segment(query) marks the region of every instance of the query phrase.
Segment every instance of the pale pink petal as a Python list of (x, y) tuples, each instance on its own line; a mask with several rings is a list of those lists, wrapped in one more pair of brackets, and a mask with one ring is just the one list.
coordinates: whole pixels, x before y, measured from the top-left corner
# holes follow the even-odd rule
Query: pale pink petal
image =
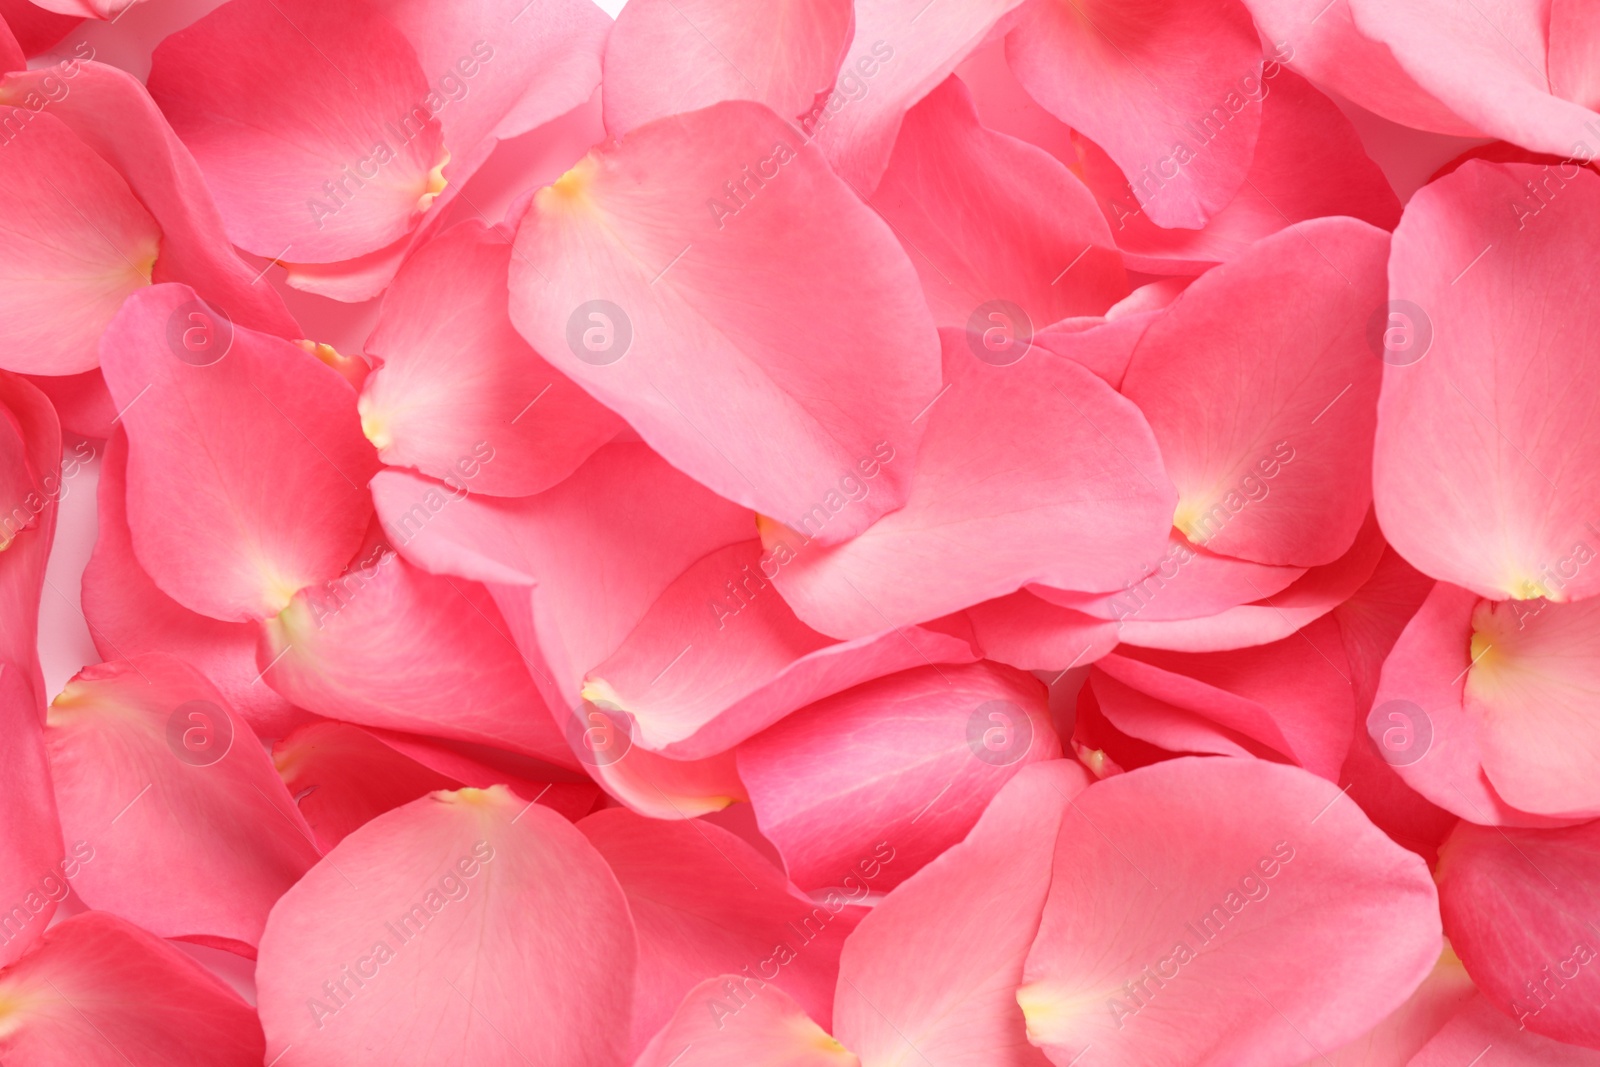
[[(520, 222), (510, 276), (512, 321), (539, 353), (625, 419), (667, 460), (731, 500), (791, 523), (819, 508), (836, 510), (819, 535), (826, 543), (846, 539), (904, 501), (923, 425), (912, 420), (938, 389), (937, 341), (913, 269), (890, 230), (783, 121), (759, 103), (732, 101), (642, 126), (618, 144), (593, 152), (554, 184), (538, 191)], [(885, 451), (901, 460), (881, 467), (865, 497), (845, 511), (833, 505)]]
[(622, 9), (606, 44), (604, 108), (607, 129), (615, 138), (657, 118), (689, 112), (729, 99), (757, 100), (784, 118), (798, 118), (826, 91), (857, 92), (864, 79), (854, 65), (839, 69), (854, 24), (850, 0), (819, 0), (801, 5), (774, 0), (637, 0)]
[(981, 662), (970, 666), (923, 667), (873, 681), (806, 707), (740, 746), (737, 761), (762, 833), (778, 847), (791, 880), (810, 891), (839, 885), (856, 860), (883, 839), (893, 843), (897, 859), (871, 887), (882, 892), (898, 885), (967, 834), (996, 793), (1029, 763), (1061, 758), (1060, 743), (1051, 724), (1045, 685), (1021, 671)]
[(1160, 226), (1198, 228), (1228, 204), (1243, 181), (1254, 152), (1261, 120), (1261, 46), (1247, 11), (1229, 0), (1144, 0), (1136, 4), (1088, 0), (1080, 4), (1035, 3), (1006, 40), (1007, 58), (1026, 90), (1057, 117), (1105, 147), (1131, 181), (1144, 209)]
[[(1595, 556), (1593, 526), (1600, 495), (1600, 472), (1576, 459), (1600, 444), (1600, 366), (1582, 354), (1600, 324), (1600, 306), (1571, 264), (1586, 260), (1600, 244), (1600, 176), (1573, 165), (1570, 180), (1530, 164), (1490, 164), (1474, 161), (1417, 192), (1396, 231), (1390, 269), (1390, 331), (1415, 331), (1385, 368), (1374, 456), (1374, 500), (1386, 537), (1419, 571), (1494, 599), (1547, 596), (1578, 600), (1600, 589), (1600, 568), (1583, 566)], [(1544, 182), (1544, 199), (1534, 199), (1529, 182)]]
[[(800, 123), (808, 138), (817, 141), (840, 176), (864, 198), (872, 194), (885, 171), (905, 113), (943, 82), (970, 53), (1014, 24), (1022, 0), (978, 0), (956, 4), (928, 4), (921, 0), (856, 0), (854, 35), (833, 92), (815, 105)], [(857, 72), (861, 79), (851, 84), (841, 75), (850, 70)]]
[(1600, 822), (1558, 830), (1484, 827), (1462, 822), (1441, 848), (1438, 875), (1441, 911), (1447, 933), (1473, 979), (1493, 1006), (1517, 1021), (1518, 1026), (1561, 1041), (1600, 1049), (1600, 954), (1596, 948), (1594, 904), (1600, 897)]
[(1417, 1053), (1475, 997), (1475, 990), (1460, 960), (1447, 944), (1428, 976), (1405, 1003), (1360, 1038), (1326, 1054), (1307, 1057), (1302, 1067), (1321, 1064), (1325, 1067), (1406, 1067)]
[(98, 363), (98, 340), (128, 294), (149, 285), (161, 238), (160, 228), (119, 175), (53, 114), (0, 106), (0, 125), (6, 126), (8, 138), (0, 155), (0, 176), (13, 200), (10, 221), (0, 234), (0, 327), (9, 339), (0, 363), (5, 369), (63, 376), (88, 370)]
[(499, 231), (470, 221), (435, 238), (409, 258), (385, 296), (377, 327), (364, 349), (379, 365), (365, 381), (359, 405), (363, 429), (387, 465), (410, 467), (470, 492), (514, 497), (539, 492), (562, 480), (622, 428), (623, 422), (539, 357), (513, 329), (506, 313), (506, 273), (511, 254), (510, 239)]
[(238, 324), (288, 337), (297, 336), (295, 324), (276, 291), (230, 247), (221, 216), (199, 167), (138, 79), (120, 69), (100, 63), (72, 60), (26, 72), (17, 72), (0, 81), (0, 102), (36, 110), (44, 108), (117, 171), (160, 228), (160, 247), (153, 274), (154, 282), (178, 281), (187, 284)]
[(386, 729), (424, 733), (507, 748), (573, 768), (578, 766), (487, 592), (476, 582), (429, 574), (388, 551), (360, 561), (339, 578), (300, 590), (281, 614), (262, 625), (256, 661), (264, 679), (294, 704), (323, 716)]
[(1479, 5), (1459, 6), (1446, 0), (1424, 0), (1399, 6), (1372, 0), (1348, 0), (1356, 28), (1367, 37), (1387, 46), (1405, 72), (1475, 129), (1533, 150), (1568, 156), (1582, 142), (1596, 143), (1600, 117), (1587, 108), (1552, 95), (1546, 69), (1550, 3), (1527, 4), (1511, 0), (1481, 0)]
[(1436, 805), (1474, 823), (1545, 826), (1561, 821), (1519, 810), (1502, 798), (1483, 771), (1487, 740), (1484, 719), (1465, 710), (1463, 702), (1473, 655), (1473, 618), (1480, 599), (1468, 590), (1438, 582), (1406, 627), (1385, 662), (1366, 726), (1369, 734), (1407, 785)]
[(262, 1030), (253, 1010), (215, 976), (178, 949), (134, 925), (106, 912), (87, 912), (52, 927), (39, 950), (0, 974), (0, 997), (8, 1006), (6, 1026), (0, 1033), (0, 1052), (11, 1067), (258, 1067), (264, 1060)]
[(218, 690), (192, 668), (162, 653), (96, 666), (81, 671), (51, 705), (45, 739), (66, 841), (88, 841), (94, 857), (82, 865), (73, 886), (88, 905), (114, 911), (162, 936), (184, 938), (253, 955), (272, 903), (317, 861), (319, 852), (259, 741)]
[(1382, 365), (1367, 344), (1367, 319), (1383, 303), (1388, 234), (1353, 219), (1327, 219), (1305, 223), (1263, 239), (1242, 256), (1199, 278), (1143, 335), (1120, 388), (1147, 416), (1180, 499), (1172, 523), (1192, 541), (1215, 552), (1267, 564), (1309, 566), (1330, 563), (1349, 549), (1368, 511), (1371, 436)]
[(703, 980), (723, 973), (740, 975), (740, 987), (750, 993), (766, 981), (790, 994), (820, 1026), (828, 1024), (841, 944), (859, 916), (842, 894), (831, 894), (825, 902), (806, 899), (788, 885), (781, 872), (743, 840), (722, 828), (702, 822), (659, 823), (618, 808), (590, 814), (577, 826), (610, 865), (625, 894), (640, 939), (632, 1043), (639, 1050), (669, 1020), (686, 993)]
[(1407, 1067), (1455, 1067), (1478, 1057), (1477, 1067), (1600, 1067), (1600, 1052), (1556, 1042), (1521, 1027), (1492, 1004), (1487, 997), (1480, 995), (1471, 999), (1453, 1019), (1408, 1063)]
[(907, 114), (887, 169), (870, 202), (895, 229), (919, 274), (937, 324), (966, 330), (975, 317), (988, 328), (988, 315), (1002, 300), (1020, 309), (1026, 319), (1012, 328), (1031, 332), (1070, 316), (1099, 315), (1128, 293), (1127, 277), (1108, 228), (1085, 185), (1047, 152), (981, 125), (970, 94), (959, 78), (950, 77)]
[(850, 936), (841, 957), (834, 1032), (869, 1067), (888, 1067), (928, 1059), (945, 1067), (1044, 1067), (1050, 1061), (1029, 1043), (1015, 995), (1046, 898), (1058, 828), (1070, 834), (1091, 832), (1070, 809), (1091, 780), (1081, 765), (1054, 759), (1024, 769), (998, 794), (963, 842), (949, 849), (879, 903)]
[(231, 707), (261, 736), (279, 735), (304, 716), (265, 681), (255, 659), (259, 628), (251, 622), (226, 622), (188, 610), (157, 587), (135, 557), (126, 514), (127, 438), (119, 429), (105, 444), (100, 468), (97, 502), (98, 535), (82, 578), (81, 607), (97, 651), (105, 660), (124, 659), (150, 652), (168, 652), (197, 668), (221, 691)]
[(1387, 46), (1364, 35), (1354, 23), (1349, 0), (1244, 0), (1273, 56), (1316, 83), (1401, 125), (1465, 137), (1480, 136), (1474, 127), (1414, 81), (1397, 62)]
[(383, 815), (350, 834), (278, 902), (263, 939), (256, 977), (269, 1058), (277, 1055), (279, 1067), (317, 1067), (379, 1061), (397, 1067), (501, 1067), (529, 1063), (621, 1067), (627, 1042), (636, 948), (627, 901), (606, 864), (578, 830), (555, 813), (497, 787), (430, 794)]
[[(372, 511), (365, 485), (378, 464), (360, 432), (353, 390), (336, 372), (297, 345), (235, 325), (229, 328), (184, 285), (161, 285), (131, 298), (108, 330), (102, 346), (106, 379), (128, 435), (128, 519), (137, 558), (158, 586), (189, 609), (227, 621), (276, 616), (299, 588), (340, 574), (358, 546)], [(200, 357), (174, 341), (196, 317), (222, 355), (216, 359), (209, 347)]]
[(1551, 0), (1549, 9), (1548, 68), (1551, 92), (1559, 97), (1579, 103), (1592, 111), (1600, 107), (1600, 11), (1593, 0)]
[[(601, 80), (601, 58), (612, 22), (597, 5), (581, 0), (516, 0), (376, 0), (375, 6), (410, 41), (427, 82), (427, 92), (417, 100), (436, 116), (442, 127), (445, 146), (460, 159), (486, 140), (514, 137), (568, 112), (589, 98)], [(452, 168), (451, 181), (464, 182), (467, 178)]]
[(1594, 770), (1600, 758), (1600, 726), (1594, 715), (1594, 695), (1600, 683), (1600, 600), (1573, 604), (1544, 601), (1481, 601), (1472, 613), (1471, 668), (1467, 673), (1462, 703), (1467, 714), (1479, 719), (1483, 769), (1498, 795), (1520, 810), (1554, 816), (1600, 817), (1600, 784)]
[(330, 262), (372, 252), (408, 234), (444, 185), (439, 173), (453, 151), (466, 155), (472, 145), (445, 145), (438, 121), (424, 101), (430, 85), (407, 38), (363, 0), (331, 6), (307, 0), (233, 0), (167, 38), (154, 51), (148, 83), (153, 96), (203, 170), (234, 243), (257, 255), (300, 262)]
[(774, 582), (802, 620), (828, 634), (848, 638), (938, 617), (1035, 583), (1076, 590), (1107, 592), (1142, 574), (1162, 553), (1174, 498), (1148, 425), (1136, 407), (1079, 364), (1041, 350), (1011, 345), (1001, 366), (977, 335), (944, 329), (945, 391), (928, 395), (927, 432), (907, 506), (880, 519), (864, 534), (840, 546), (815, 546), (812, 528), (785, 529), (764, 523), (763, 538), (782, 564)]
[(765, 1067), (860, 1067), (861, 1061), (823, 1030), (794, 999), (779, 988), (735, 973), (708, 978), (689, 991), (670, 1019), (650, 1041), (633, 1067), (746, 1067), (758, 1063)]
[(1018, 995), (1031, 1038), (1062, 1064), (1091, 1046), (1106, 1063), (1174, 1066), (1208, 1063), (1294, 1063), (1357, 1038), (1402, 1004), (1427, 975), (1442, 948), (1435, 890), (1424, 862), (1385, 838), (1336, 787), (1299, 769), (1258, 760), (1207, 757), (1172, 760), (1105, 779), (1085, 792), (1057, 839), (1051, 891)]

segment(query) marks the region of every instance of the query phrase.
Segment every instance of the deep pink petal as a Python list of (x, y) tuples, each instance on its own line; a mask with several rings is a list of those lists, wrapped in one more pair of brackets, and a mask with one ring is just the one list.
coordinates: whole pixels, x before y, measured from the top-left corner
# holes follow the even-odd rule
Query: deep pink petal
[(846, 0), (826, 0), (798, 5), (775, 0), (687, 0), (638, 0), (623, 8), (606, 44), (604, 109), (607, 129), (614, 138), (657, 118), (697, 110), (726, 99), (758, 100), (783, 118), (799, 118), (820, 94), (834, 88), (837, 75), (841, 91), (862, 83), (861, 71), (839, 68), (853, 27), (852, 4)]
[(1023, 672), (982, 662), (971, 666), (923, 667), (869, 682), (805, 708), (739, 746), (738, 764), (762, 833), (778, 847), (791, 880), (810, 891), (838, 885), (857, 859), (883, 839), (893, 843), (897, 859), (871, 888), (883, 892), (901, 883), (942, 852), (965, 837), (996, 793), (1028, 763), (1060, 758), (1060, 743), (1051, 724), (1045, 685)]
[[(1091, 675), (1104, 714), (1123, 731), (1174, 751), (1198, 751), (1191, 745), (1174, 743), (1165, 736), (1160, 722), (1178, 712), (1187, 712), (1264, 745), (1322, 778), (1336, 779), (1350, 746), (1355, 714), (1347, 660), (1337, 625), (1323, 617), (1283, 641), (1233, 651), (1198, 653), (1128, 650), (1098, 660)], [(1101, 691), (1100, 676), (1121, 683)]]
[(1081, 5), (1035, 4), (1006, 39), (1007, 58), (1026, 90), (1057, 117), (1107, 149), (1131, 181), (1145, 210), (1160, 226), (1197, 228), (1226, 206), (1243, 181), (1254, 152), (1261, 121), (1261, 45), (1245, 9), (1226, 0), (1145, 0), (1136, 4), (1091, 0)]
[(52, 703), (45, 737), (66, 841), (87, 841), (94, 858), (83, 863), (73, 885), (88, 905), (114, 911), (162, 936), (181, 937), (252, 955), (274, 901), (318, 860), (312, 836), (251, 729), (228, 706), (221, 693), (192, 668), (169, 656), (153, 653), (120, 663), (98, 665), (81, 671)]
[(0, 997), (8, 1006), (7, 1026), (0, 1036), (0, 1052), (13, 1067), (253, 1067), (263, 1063), (263, 1036), (254, 1011), (220, 980), (178, 949), (129, 922), (105, 912), (88, 912), (63, 921), (48, 932), (39, 950), (0, 974)]
[(424, 100), (430, 87), (408, 40), (364, 0), (331, 6), (306, 0), (232, 0), (191, 25), (166, 38), (153, 53), (149, 89), (205, 174), (233, 242), (257, 255), (300, 262), (330, 262), (374, 251), (408, 234), (443, 186), (438, 172), (453, 151), (465, 155), (471, 145), (448, 145)]
[(890, 229), (836, 177), (818, 152), (800, 143), (793, 129), (760, 104), (736, 100), (645, 125), (614, 146), (593, 152), (554, 184), (538, 191), (521, 220), (510, 275), (512, 321), (538, 352), (625, 419), (665, 458), (719, 494), (790, 523), (845, 496), (876, 454), (897, 453), (902, 462), (884, 465), (859, 503), (831, 517), (821, 535), (826, 542), (842, 541), (904, 501), (923, 425), (911, 420), (938, 390), (937, 344), (914, 271)]
[(1071, 316), (1099, 315), (1128, 293), (1127, 280), (1109, 230), (1083, 183), (1045, 151), (981, 125), (967, 88), (952, 75), (906, 115), (889, 166), (870, 202), (894, 227), (919, 274), (937, 324), (965, 330), (976, 315), (988, 327), (984, 306), (1002, 299), (1022, 309), (1032, 330)]
[(1457, 1064), (1470, 1062), (1473, 1056), (1481, 1057), (1477, 1067), (1600, 1067), (1600, 1052), (1556, 1042), (1519, 1026), (1482, 995), (1472, 998), (1444, 1028), (1410, 1061), (1407, 1067), (1453, 1067)]
[(1441, 909), (1446, 931), (1474, 981), (1493, 1005), (1527, 1029), (1564, 1042), (1600, 1049), (1600, 954), (1595, 949), (1594, 904), (1600, 897), (1600, 822), (1559, 830), (1482, 827), (1462, 822), (1441, 848), (1438, 875)]
[[(1600, 499), (1600, 471), (1571, 460), (1600, 445), (1600, 367), (1581, 353), (1600, 325), (1600, 305), (1570, 267), (1600, 248), (1600, 177), (1574, 165), (1570, 180), (1530, 164), (1492, 164), (1474, 161), (1418, 191), (1397, 230), (1390, 264), (1391, 334), (1407, 343), (1385, 366), (1374, 457), (1374, 500), (1386, 537), (1419, 571), (1490, 597), (1581, 599), (1600, 590), (1600, 568), (1583, 566), (1596, 555), (1593, 525)], [(1545, 182), (1543, 199), (1534, 199), (1527, 182)]]
[[(126, 303), (103, 340), (104, 373), (128, 436), (128, 519), (137, 558), (158, 586), (189, 609), (227, 621), (276, 616), (299, 588), (338, 575), (358, 547), (372, 510), (364, 487), (377, 465), (370, 446), (360, 434), (353, 390), (336, 372), (298, 346), (236, 325), (229, 330), (183, 285), (148, 288)], [(181, 344), (186, 318), (203, 320), (215, 347), (227, 345), (221, 358), (203, 365)]]
[[(819, 1025), (828, 1026), (840, 947), (859, 915), (842, 893), (833, 893), (825, 902), (807, 900), (789, 886), (782, 873), (743, 840), (719, 827), (701, 822), (659, 823), (618, 808), (590, 814), (577, 826), (610, 865), (627, 897), (640, 942), (632, 1046), (639, 1050), (668, 1021), (686, 993), (704, 979), (727, 973), (740, 975), (739, 988), (753, 992), (766, 980), (790, 994)], [(861, 860), (873, 861), (870, 850)]]
[(363, 385), (360, 407), (363, 428), (387, 465), (410, 467), (474, 493), (515, 496), (537, 493), (560, 481), (622, 428), (622, 421), (539, 357), (513, 329), (506, 313), (506, 274), (512, 251), (508, 236), (470, 221), (431, 240), (406, 262), (385, 297), (376, 329), (365, 349), (380, 364)]
[(1384, 174), (1368, 155), (1353, 126), (1331, 101), (1301, 77), (1271, 64), (1261, 83), (1263, 95), (1260, 136), (1245, 181), (1233, 198), (1199, 230), (1163, 229), (1141, 210), (1127, 179), (1098, 146), (1083, 141), (1084, 169), (1112, 226), (1116, 240), (1133, 268), (1156, 273), (1199, 273), (1212, 264), (1237, 258), (1254, 242), (1293, 224), (1326, 216), (1349, 216), (1391, 231), (1400, 219), (1400, 205)]
[(1428, 974), (1441, 949), (1435, 890), (1423, 861), (1385, 838), (1335, 786), (1296, 768), (1250, 759), (1184, 758), (1109, 777), (1083, 793), (1057, 840), (1050, 894), (1018, 995), (1032, 1039), (1062, 1064), (1092, 1045), (1102, 1057), (1125, 1064), (1295, 1063), (1360, 1036), (1403, 1003)]
[(75, 475), (82, 463), (76, 452), (64, 464), (61, 428), (51, 403), (41, 391), (21, 377), (0, 370), (0, 417), (22, 446), (22, 454), (12, 459), (26, 465), (26, 476), (8, 473), (14, 485), (31, 485), (36, 488), (7, 504), (5, 523), (0, 529), (7, 546), (0, 555), (0, 660), (23, 672), (30, 686), (36, 715), (42, 717), (47, 696), (38, 654), (40, 609), (48, 558), (54, 541), (59, 500), (68, 490), (63, 478)]
[(105, 445), (100, 468), (97, 504), (98, 534), (82, 580), (80, 603), (96, 649), (104, 660), (126, 659), (149, 652), (166, 652), (178, 657), (202, 672), (261, 737), (283, 734), (293, 722), (305, 717), (266, 682), (255, 660), (259, 628), (251, 622), (225, 622), (187, 609), (158, 588), (135, 557), (126, 514), (127, 439), (118, 429)]
[(0, 716), (7, 741), (0, 753), (0, 779), (6, 783), (8, 816), (0, 830), (0, 899), (12, 902), (0, 916), (0, 966), (11, 963), (33, 946), (50, 922), (58, 903), (71, 892), (65, 872), (77, 869), (78, 861), (65, 853), (36, 699), (28, 673), (12, 663), (0, 660)]
[(1056, 670), (1088, 665), (1112, 650), (1118, 641), (1116, 624), (1071, 609), (1059, 607), (1024, 590), (970, 607), (963, 613), (973, 628), (974, 639), (986, 658), (1028, 670)]
[[(387, 742), (389, 735), (377, 735), (359, 727), (340, 722), (319, 722), (304, 725), (273, 744), (272, 755), (275, 766), (323, 850), (330, 849), (347, 835), (382, 813), (436, 790), (457, 788), (464, 784), (484, 786), (505, 778), (484, 767), (475, 775), (457, 765), (450, 769), (475, 779), (469, 783), (420, 762)], [(598, 791), (591, 785), (550, 783), (530, 789), (529, 796), (571, 818), (587, 813)], [(415, 752), (427, 742), (410, 738), (406, 747)], [(519, 794), (528, 786), (520, 783), (515, 786)]]
[(369, 822), (348, 836), (279, 901), (268, 923), (256, 975), (269, 1056), (280, 1056), (280, 1067), (318, 1067), (379, 1060), (397, 1067), (509, 1067), (523, 1062), (618, 1067), (624, 1062), (636, 950), (628, 904), (604, 861), (577, 830), (559, 815), (496, 787), (430, 794)]
[(1080, 832), (1082, 821), (1069, 810), (1090, 781), (1087, 772), (1077, 763), (1053, 759), (1025, 769), (999, 793), (964, 840), (939, 856), (875, 907), (847, 941), (841, 958), (834, 1033), (870, 1067), (918, 1061), (918, 1055), (949, 1067), (1044, 1067), (1050, 1061), (1029, 1043), (1015, 995), (1046, 898), (1057, 831)]
[(815, 545), (810, 525), (791, 530), (764, 524), (763, 537), (781, 565), (775, 583), (801, 619), (825, 633), (849, 638), (938, 617), (1035, 583), (1102, 592), (1120, 588), (1161, 556), (1174, 498), (1148, 425), (1137, 409), (1081, 365), (1029, 346), (1019, 361), (997, 366), (976, 353), (989, 351), (975, 334), (943, 330), (946, 390), (929, 394), (928, 429), (907, 506), (880, 519), (864, 534), (838, 547)]
[(1199, 278), (1144, 334), (1120, 387), (1149, 420), (1180, 501), (1172, 523), (1192, 541), (1218, 553), (1274, 565), (1312, 566), (1329, 563), (1348, 551), (1368, 511), (1371, 433), (1382, 365), (1368, 346), (1365, 327), (1373, 309), (1383, 303), (1388, 234), (1353, 219), (1328, 219), (1306, 223), (1265, 238), (1243, 255)]

